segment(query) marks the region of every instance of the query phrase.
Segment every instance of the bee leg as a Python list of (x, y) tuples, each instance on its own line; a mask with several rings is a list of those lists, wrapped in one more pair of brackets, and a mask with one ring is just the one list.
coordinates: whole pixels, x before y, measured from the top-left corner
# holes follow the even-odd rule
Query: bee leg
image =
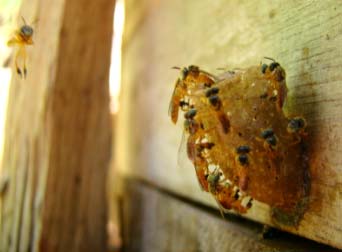
[(26, 59), (26, 52), (24, 47), (22, 50), (23, 64), (24, 79), (25, 77), (26, 79), (27, 74)]
[(17, 73), (20, 77), (21, 79), (22, 77), (22, 72), (19, 66), (18, 61), (19, 55), (21, 51), (22, 50), (18, 49), (15, 55), (15, 65)]
[(16, 63), (16, 69), (17, 73), (20, 77), (20, 78), (24, 77), (22, 75), (22, 72), (19, 66), (18, 67)]
[(22, 73), (20, 68), (18, 67), (15, 69), (17, 70), (17, 74), (22, 78)]

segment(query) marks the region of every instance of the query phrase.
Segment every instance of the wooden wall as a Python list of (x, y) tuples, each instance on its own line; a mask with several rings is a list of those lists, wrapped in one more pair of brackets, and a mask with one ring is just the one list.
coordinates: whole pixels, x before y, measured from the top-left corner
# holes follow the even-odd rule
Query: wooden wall
[[(220, 72), (217, 68), (225, 67), (229, 69), (259, 64), (264, 56), (275, 58), (286, 69), (289, 92), (286, 113), (303, 115), (308, 120), (310, 137), (310, 167), (312, 184), (309, 207), (298, 228), (285, 228), (288, 232), (342, 249), (342, 159), (340, 153), (342, 149), (342, 119), (341, 114), (342, 102), (342, 50), (342, 9), (340, 1), (329, 0), (325, 1), (284, 1), (192, 0), (186, 1), (126, 0), (126, 22), (123, 53), (123, 84), (117, 136), (117, 166), (123, 175), (138, 178), (148, 182), (152, 185), (205, 205), (216, 207), (214, 200), (207, 194), (201, 192), (197, 183), (192, 165), (185, 160), (178, 165), (178, 150), (182, 133), (182, 124), (174, 126), (167, 114), (169, 102), (178, 73), (170, 67), (194, 64), (214, 73)], [(257, 202), (245, 217), (261, 223), (270, 224), (269, 206)], [(153, 221), (158, 221), (159, 215), (138, 216)], [(167, 199), (163, 199), (160, 203), (167, 207)], [(232, 234), (226, 234), (227, 240), (232, 240)], [(214, 232), (221, 233), (218, 227)]]
[(208, 208), (194, 202), (189, 202), (186, 198), (178, 197), (152, 185), (140, 181), (132, 180), (128, 180), (126, 188), (124, 204), (122, 209), (124, 218), (122, 222), (125, 248), (124, 246), (124, 251), (164, 251), (177, 252), (181, 251), (192, 252), (204, 251), (245, 252), (283, 252), (287, 251), (306, 252), (336, 252), (337, 250), (283, 232), (274, 233), (269, 233), (273, 238), (264, 239), (262, 235), (263, 231), (262, 226), (235, 216), (227, 216), (223, 220), (217, 210)]

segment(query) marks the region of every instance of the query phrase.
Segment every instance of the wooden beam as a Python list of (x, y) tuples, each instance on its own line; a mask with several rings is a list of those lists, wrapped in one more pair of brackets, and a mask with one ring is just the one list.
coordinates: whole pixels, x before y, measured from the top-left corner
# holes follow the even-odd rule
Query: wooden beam
[[(342, 65), (342, 54), (340, 48), (342, 37), (340, 26), (342, 22), (342, 10), (335, 0), (323, 1), (272, 1), (272, 5), (266, 1), (201, 1), (191, 0), (159, 1), (151, 0), (139, 1), (139, 10), (134, 8), (136, 1), (127, 0), (127, 13), (123, 64), (123, 82), (121, 110), (118, 120), (118, 142), (120, 146), (117, 151), (118, 165), (123, 173), (145, 179), (154, 184), (197, 201), (216, 207), (215, 201), (199, 189), (194, 170), (184, 153), (179, 166), (178, 150), (182, 133), (182, 123), (174, 126), (167, 114), (169, 102), (178, 73), (170, 67), (195, 64), (210, 72), (220, 74), (219, 67), (241, 68), (259, 64), (265, 56), (274, 58), (282, 64), (286, 71), (289, 91), (286, 112), (293, 115), (303, 115), (307, 120), (309, 125), (311, 188), (309, 208), (297, 228), (283, 228), (288, 231), (323, 243), (342, 248), (342, 213), (341, 209), (342, 195), (342, 158), (339, 154), (342, 148), (341, 87), (342, 75), (340, 69)], [(268, 205), (257, 202), (245, 217), (264, 223), (271, 223)]]
[(111, 133), (111, 123), (109, 109), (109, 89), (108, 82), (112, 33), (114, 0), (37, 1), (23, 0), (20, 14), (29, 22), (38, 19), (34, 35), (34, 45), (28, 51), (28, 71), (26, 80), (18, 77), (14, 72), (10, 92), (3, 165), (5, 173), (9, 175), (8, 188), (2, 199), (1, 233), (1, 251), (105, 251), (106, 243), (106, 178), (110, 155)]
[(330, 248), (308, 240), (284, 233), (277, 233), (273, 239), (262, 239), (262, 226), (252, 222), (241, 219), (232, 215), (226, 217), (225, 221), (218, 212), (199, 207), (198, 205), (190, 204), (182, 199), (176, 197), (145, 183), (132, 179), (125, 182), (125, 186), (122, 211), (124, 219), (124, 233), (125, 249), (128, 251), (147, 251), (151, 252), (158, 251), (168, 251), (172, 252), (185, 251), (189, 252), (206, 251), (244, 252), (247, 251), (277, 251), (281, 252), (285, 251), (310, 252), (321, 251), (330, 252), (337, 251), (337, 249)]

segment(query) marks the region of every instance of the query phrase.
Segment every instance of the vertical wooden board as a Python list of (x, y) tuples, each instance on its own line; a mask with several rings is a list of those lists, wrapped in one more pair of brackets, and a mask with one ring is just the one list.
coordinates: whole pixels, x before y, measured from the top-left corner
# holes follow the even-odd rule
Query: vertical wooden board
[(104, 251), (106, 247), (106, 177), (109, 164), (111, 139), (111, 123), (109, 109), (109, 87), (108, 83), (112, 34), (114, 0), (102, 0), (94, 2), (89, 0), (67, 1), (31, 1), (24, 1), (20, 12), (30, 23), (38, 19), (38, 24), (34, 28), (34, 44), (28, 51), (28, 73), (26, 79), (21, 79), (14, 73), (10, 93), (3, 166), (10, 178), (7, 192), (3, 196), (0, 251)]
[(189, 252), (206, 251), (244, 252), (248, 251), (273, 252), (293, 251), (302, 252), (310, 251), (311, 252), (317, 251), (333, 252), (338, 250), (327, 247), (308, 240), (283, 233), (279, 234), (275, 239), (269, 240), (261, 239), (263, 226), (231, 216), (227, 216), (228, 221), (221, 218), (218, 214), (214, 215), (205, 209), (199, 209), (195, 206), (187, 203), (182, 200), (141, 182), (132, 179), (125, 182), (125, 188), (124, 201), (123, 205), (125, 249), (132, 252), (137, 251), (146, 251), (153, 252), (168, 251), (172, 252), (185, 251)]
[[(108, 83), (112, 34), (113, 7), (114, 1), (110, 0), (94, 1), (83, 0), (79, 1), (66, 1), (65, 6), (59, 48), (60, 56), (57, 61), (56, 78), (56, 84), (52, 94), (50, 108), (51, 118), (51, 157), (47, 180), (46, 195), (56, 195), (55, 200), (46, 200), (42, 224), (42, 235), (40, 245), (43, 252), (47, 248), (53, 248), (57, 251), (97, 251), (105, 249), (106, 241), (106, 199), (105, 184), (110, 155), (111, 136), (110, 132), (109, 95), (109, 87)], [(70, 225), (73, 221), (76, 225)]]
[[(61, 1), (45, 2), (53, 11), (45, 10), (44, 15), (40, 15), (40, 1), (23, 1), (19, 13), (30, 23), (34, 22), (39, 16), (40, 20), (34, 27), (34, 46), (27, 48), (28, 74), (25, 81), (15, 74), (17, 70), (13, 69), (13, 77), (9, 94), (6, 124), (3, 163), (4, 172), (9, 174), (8, 190), (2, 198), (3, 202), (1, 214), (1, 238), (0, 245), (1, 251), (23, 251), (31, 247), (38, 232), (40, 223), (41, 205), (45, 185), (46, 163), (48, 159), (48, 136), (47, 131), (44, 127), (44, 114), (47, 92), (47, 85), (51, 80), (51, 75), (49, 71), (54, 65), (54, 61), (57, 57), (58, 35), (64, 3)], [(18, 26), (23, 24), (18, 17)], [(38, 54), (39, 50), (43, 53)]]
[[(181, 122), (175, 128), (167, 114), (169, 102), (178, 72), (170, 68), (174, 66), (186, 66), (193, 63), (211, 72), (219, 73), (218, 67), (236, 68), (259, 64), (265, 56), (273, 57), (283, 65), (287, 73), (287, 80), (289, 91), (286, 109), (288, 114), (303, 115), (309, 123), (310, 143), (310, 165), (312, 185), (309, 208), (298, 228), (284, 228), (289, 231), (342, 249), (341, 211), (342, 191), (342, 160), (339, 153), (342, 147), (341, 135), (342, 131), (342, 121), (340, 117), (342, 90), (340, 86), (342, 79), (340, 68), (342, 64), (342, 54), (340, 48), (342, 40), (342, 9), (337, 1), (274, 1), (270, 2), (262, 1), (157, 1), (148, 0), (139, 1), (141, 12), (134, 8), (135, 0), (127, 0), (126, 33), (124, 51), (123, 88), (118, 126), (118, 165), (123, 173), (140, 177), (169, 190), (213, 206), (214, 202), (208, 195), (201, 192), (197, 183), (193, 167), (185, 160), (180, 167), (178, 163), (178, 149), (182, 133)], [(268, 206), (260, 203), (255, 205), (246, 216), (263, 223), (270, 223)]]

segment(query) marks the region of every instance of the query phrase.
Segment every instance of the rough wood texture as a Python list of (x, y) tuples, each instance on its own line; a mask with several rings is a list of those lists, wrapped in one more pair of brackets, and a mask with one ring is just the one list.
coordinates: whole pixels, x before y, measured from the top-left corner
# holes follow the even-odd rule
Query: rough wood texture
[[(182, 125), (174, 126), (167, 114), (169, 101), (178, 72), (170, 68), (174, 66), (186, 66), (190, 64), (196, 64), (211, 72), (219, 73), (218, 67), (236, 68), (259, 64), (265, 55), (278, 60), (286, 70), (289, 90), (289, 97), (286, 108), (289, 115), (302, 115), (308, 120), (310, 137), (310, 164), (312, 184), (309, 208), (298, 228), (286, 228), (291, 232), (327, 244), (342, 248), (342, 161), (340, 153), (342, 149), (342, 124), (341, 115), (342, 97), (341, 80), (342, 52), (340, 48), (342, 40), (342, 10), (338, 1), (269, 1), (206, 1), (157, 1), (149, 0), (141, 1), (127, 0), (127, 20), (124, 50), (124, 63), (121, 111), (118, 127), (119, 133), (118, 165), (123, 172), (143, 178), (166, 189), (207, 204), (216, 205), (212, 198), (201, 192), (197, 183), (193, 167), (187, 163), (188, 169), (181, 168), (177, 165), (178, 147), (181, 139)], [(255, 204), (247, 217), (263, 223), (269, 223), (269, 208), (264, 204)]]
[(270, 252), (296, 251), (301, 252), (313, 252), (317, 251), (331, 252), (336, 250), (307, 240), (283, 233), (279, 234), (277, 238), (270, 240), (265, 240), (261, 239), (262, 227), (263, 226), (231, 216), (227, 216), (227, 220), (223, 220), (217, 212), (211, 213), (204, 209), (200, 209), (142, 183), (130, 179), (126, 184), (124, 202), (123, 206), (125, 247), (126, 251), (157, 252), (164, 251), (175, 252), (184, 251), (191, 252), (206, 251), (245, 252), (249, 251)]
[(14, 75), (10, 92), (8, 118), (6, 129), (6, 143), (4, 151), (4, 171), (9, 177), (8, 187), (3, 196), (1, 231), (1, 251), (11, 252), (26, 251), (105, 251), (106, 243), (106, 202), (105, 183), (110, 154), (111, 127), (109, 109), (109, 93), (108, 82), (114, 0), (91, 1), (87, 0), (66, 1), (62, 0), (50, 1), (28, 0), (23, 2), (21, 13), (28, 21), (40, 20), (35, 28), (34, 45), (29, 51), (28, 77), (25, 81)]

